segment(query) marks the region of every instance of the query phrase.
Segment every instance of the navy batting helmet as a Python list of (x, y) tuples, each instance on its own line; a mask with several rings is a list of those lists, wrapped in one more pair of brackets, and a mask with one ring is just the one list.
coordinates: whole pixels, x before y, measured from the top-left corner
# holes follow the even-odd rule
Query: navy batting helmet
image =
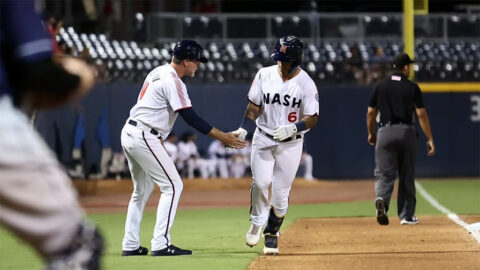
[(298, 66), (302, 63), (303, 59), (303, 49), (304, 45), (303, 41), (298, 38), (294, 36), (286, 36), (281, 38), (276, 42), (274, 51), (271, 56), (273, 60), (277, 61), (286, 62), (292, 62), (292, 68)]
[(191, 60), (198, 61), (204, 63), (206, 63), (208, 60), (202, 55), (203, 49), (198, 43), (192, 40), (183, 40), (178, 42), (177, 42), (173, 50), (173, 56), (178, 59), (181, 60)]

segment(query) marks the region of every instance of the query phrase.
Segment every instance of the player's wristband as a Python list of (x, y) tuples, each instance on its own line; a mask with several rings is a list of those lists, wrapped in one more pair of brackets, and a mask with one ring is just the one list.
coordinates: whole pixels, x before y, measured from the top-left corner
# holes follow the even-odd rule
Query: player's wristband
[(306, 126), (306, 122), (302, 120), (296, 123), (295, 124), (297, 128), (297, 132), (299, 132), (307, 129)]
[(256, 127), (256, 125), (255, 121), (247, 117), (245, 117), (242, 122), (240, 126), (242, 128), (246, 130), (247, 132), (247, 134), (252, 134), (254, 131)]

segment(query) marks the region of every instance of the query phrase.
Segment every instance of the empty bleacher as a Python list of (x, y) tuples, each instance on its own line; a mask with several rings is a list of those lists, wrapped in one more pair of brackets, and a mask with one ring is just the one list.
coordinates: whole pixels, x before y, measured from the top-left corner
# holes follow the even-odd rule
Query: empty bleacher
[[(305, 42), (303, 67), (316, 82), (323, 83), (370, 83), (381, 78), (381, 74), (388, 72), (389, 67), (388, 63), (392, 57), (403, 50), (403, 45), (393, 41), (371, 40), (360, 42), (336, 40), (338, 41)], [(170, 52), (175, 42), (163, 42), (154, 47), (141, 46), (134, 41), (109, 40), (104, 34), (93, 34), (77, 33), (71, 26), (61, 30), (57, 40), (64, 41), (68, 46), (76, 49), (78, 55), (85, 57), (92, 63), (96, 64), (105, 74), (105, 78), (110, 81), (143, 81), (148, 72), (154, 68), (170, 61)], [(190, 82), (250, 82), (259, 68), (274, 64), (270, 57), (274, 43), (265, 41), (215, 41), (211, 40), (202, 44), (205, 55), (210, 59), (209, 63), (200, 66), (195, 78), (188, 78)], [(469, 41), (418, 41), (415, 45), (415, 62), (416, 80), (421, 81), (480, 81), (480, 40)], [(278, 35), (292, 30), (283, 24), (283, 18), (278, 17), (276, 22)], [(192, 33), (203, 33), (202, 35), (213, 36), (214, 32), (196, 30)], [(210, 25), (201, 21), (196, 23), (204, 30)], [(386, 25), (390, 22), (380, 19), (378, 23)], [(195, 23), (185, 18), (184, 23), (193, 25)], [(382, 28), (371, 33), (381, 34)], [(376, 76), (369, 78), (371, 71)], [(299, 26), (301, 21), (296, 22)]]

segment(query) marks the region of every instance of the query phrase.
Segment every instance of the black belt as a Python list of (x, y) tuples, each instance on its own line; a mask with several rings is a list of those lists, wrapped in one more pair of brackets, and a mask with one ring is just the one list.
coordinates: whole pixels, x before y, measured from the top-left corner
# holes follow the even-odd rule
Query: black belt
[[(296, 135), (285, 139), (281, 141), (278, 142), (287, 142), (298, 139), (302, 138), (302, 135)], [(272, 135), (266, 132), (258, 127), (259, 132), (273, 140), (278, 141), (274, 139)]]
[[(159, 134), (159, 132), (152, 128), (150, 131), (150, 133), (156, 136), (160, 135)], [(128, 122), (129, 124), (133, 126), (137, 126), (137, 122), (135, 121), (130, 119)]]
[(402, 121), (383, 121), (379, 123), (379, 127), (388, 126), (396, 125), (401, 124), (411, 125), (411, 123), (407, 123)]

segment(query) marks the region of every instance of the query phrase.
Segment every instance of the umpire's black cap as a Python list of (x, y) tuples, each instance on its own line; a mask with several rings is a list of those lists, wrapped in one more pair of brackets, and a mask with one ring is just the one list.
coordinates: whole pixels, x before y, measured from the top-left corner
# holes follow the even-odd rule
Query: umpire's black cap
[(198, 43), (192, 40), (183, 40), (178, 42), (177, 42), (173, 50), (173, 54), (177, 59), (182, 60), (191, 60), (198, 61), (204, 63), (205, 63), (209, 60), (202, 55), (203, 49)]
[(409, 57), (409, 55), (405, 53), (402, 53), (395, 56), (392, 61), (392, 67), (398, 69), (398, 68), (402, 69), (405, 66), (416, 62)]

